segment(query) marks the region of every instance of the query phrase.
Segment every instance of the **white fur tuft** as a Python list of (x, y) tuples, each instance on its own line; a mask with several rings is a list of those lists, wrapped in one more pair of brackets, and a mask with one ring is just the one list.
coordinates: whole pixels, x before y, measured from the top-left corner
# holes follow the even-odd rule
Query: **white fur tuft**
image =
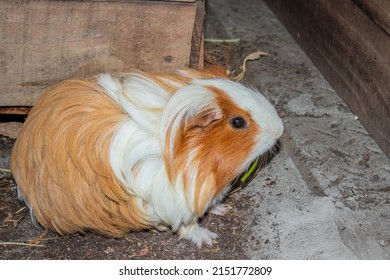
[(110, 74), (104, 73), (105, 74), (100, 74), (97, 79), (98, 84), (99, 84), (104, 88), (107, 93), (114, 101), (118, 101), (118, 92), (119, 94), (122, 90), (122, 86), (118, 79), (112, 77)]
[(161, 139), (162, 147), (164, 147), (168, 141), (171, 158), (173, 155), (173, 148), (174, 150), (176, 132), (179, 130), (182, 123), (187, 123), (190, 117), (198, 114), (207, 109), (213, 109), (210, 104), (215, 104), (215, 95), (204, 87), (197, 85), (188, 85), (178, 90), (172, 97), (166, 107), (162, 116), (161, 131)]

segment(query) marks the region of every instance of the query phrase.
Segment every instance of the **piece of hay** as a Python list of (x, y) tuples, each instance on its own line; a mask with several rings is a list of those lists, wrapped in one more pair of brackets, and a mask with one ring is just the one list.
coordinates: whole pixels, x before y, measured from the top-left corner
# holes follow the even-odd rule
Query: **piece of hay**
[(39, 247), (43, 247), (46, 245), (32, 244), (27, 243), (11, 242), (0, 242), (0, 246), (3, 245), (10, 245), (25, 246)]
[(211, 43), (240, 43), (240, 39), (239, 38), (233, 39), (218, 39), (210, 38), (206, 38), (205, 37), (204, 42)]
[(0, 172), (11, 173), (11, 170), (10, 169), (0, 168)]
[(36, 245), (41, 243), (41, 242), (46, 236), (48, 232), (48, 230), (45, 230), (45, 231), (35, 238), (31, 240), (28, 240), (28, 243), (31, 244)]
[(257, 52), (252, 53), (247, 56), (246, 57), (243, 62), (243, 63), (241, 67), (242, 70), (240, 74), (239, 73), (236, 77), (232, 77), (232, 79), (238, 81), (242, 80), (247, 69), (246, 70), (246, 65), (247, 61), (251, 61), (260, 59), (263, 56), (268, 56), (269, 54), (265, 52), (261, 51), (257, 51)]

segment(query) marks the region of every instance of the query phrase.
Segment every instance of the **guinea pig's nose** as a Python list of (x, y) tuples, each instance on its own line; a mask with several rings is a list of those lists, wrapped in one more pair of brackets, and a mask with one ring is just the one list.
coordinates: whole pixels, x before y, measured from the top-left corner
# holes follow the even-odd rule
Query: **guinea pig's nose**
[(282, 119), (278, 118), (278, 120), (275, 131), (275, 138), (278, 139), (281, 137), (284, 131), (284, 125)]

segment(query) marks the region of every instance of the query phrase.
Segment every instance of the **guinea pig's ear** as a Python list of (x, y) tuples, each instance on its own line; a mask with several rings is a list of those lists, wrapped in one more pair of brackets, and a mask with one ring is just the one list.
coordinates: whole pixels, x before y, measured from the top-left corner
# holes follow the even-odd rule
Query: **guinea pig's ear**
[(213, 110), (207, 110), (207, 111), (197, 115), (194, 119), (192, 123), (192, 127), (205, 127), (216, 121), (217, 121), (221, 119), (223, 115), (222, 111), (218, 108), (214, 108)]

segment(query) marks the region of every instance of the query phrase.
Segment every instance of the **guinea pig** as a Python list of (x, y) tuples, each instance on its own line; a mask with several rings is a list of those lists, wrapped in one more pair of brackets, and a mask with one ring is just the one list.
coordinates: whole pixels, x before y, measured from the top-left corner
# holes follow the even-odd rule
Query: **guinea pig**
[(222, 71), (181, 69), (171, 73), (153, 73), (135, 72), (117, 76), (106, 74), (83, 80), (68, 80), (55, 85), (43, 94), (32, 109), (16, 142), (11, 156), (11, 169), (18, 187), (19, 198), (30, 208), (33, 222), (62, 235), (71, 233), (92, 231), (113, 237), (120, 237), (129, 232), (153, 228), (160, 230), (170, 229), (184, 239), (191, 240), (199, 246), (203, 244), (211, 245), (217, 235), (197, 222), (208, 210), (223, 215), (224, 209), (221, 203), (230, 188), (230, 182), (248, 168), (251, 162), (271, 148), (283, 132), (283, 123), (273, 106), (258, 92), (228, 78)]

